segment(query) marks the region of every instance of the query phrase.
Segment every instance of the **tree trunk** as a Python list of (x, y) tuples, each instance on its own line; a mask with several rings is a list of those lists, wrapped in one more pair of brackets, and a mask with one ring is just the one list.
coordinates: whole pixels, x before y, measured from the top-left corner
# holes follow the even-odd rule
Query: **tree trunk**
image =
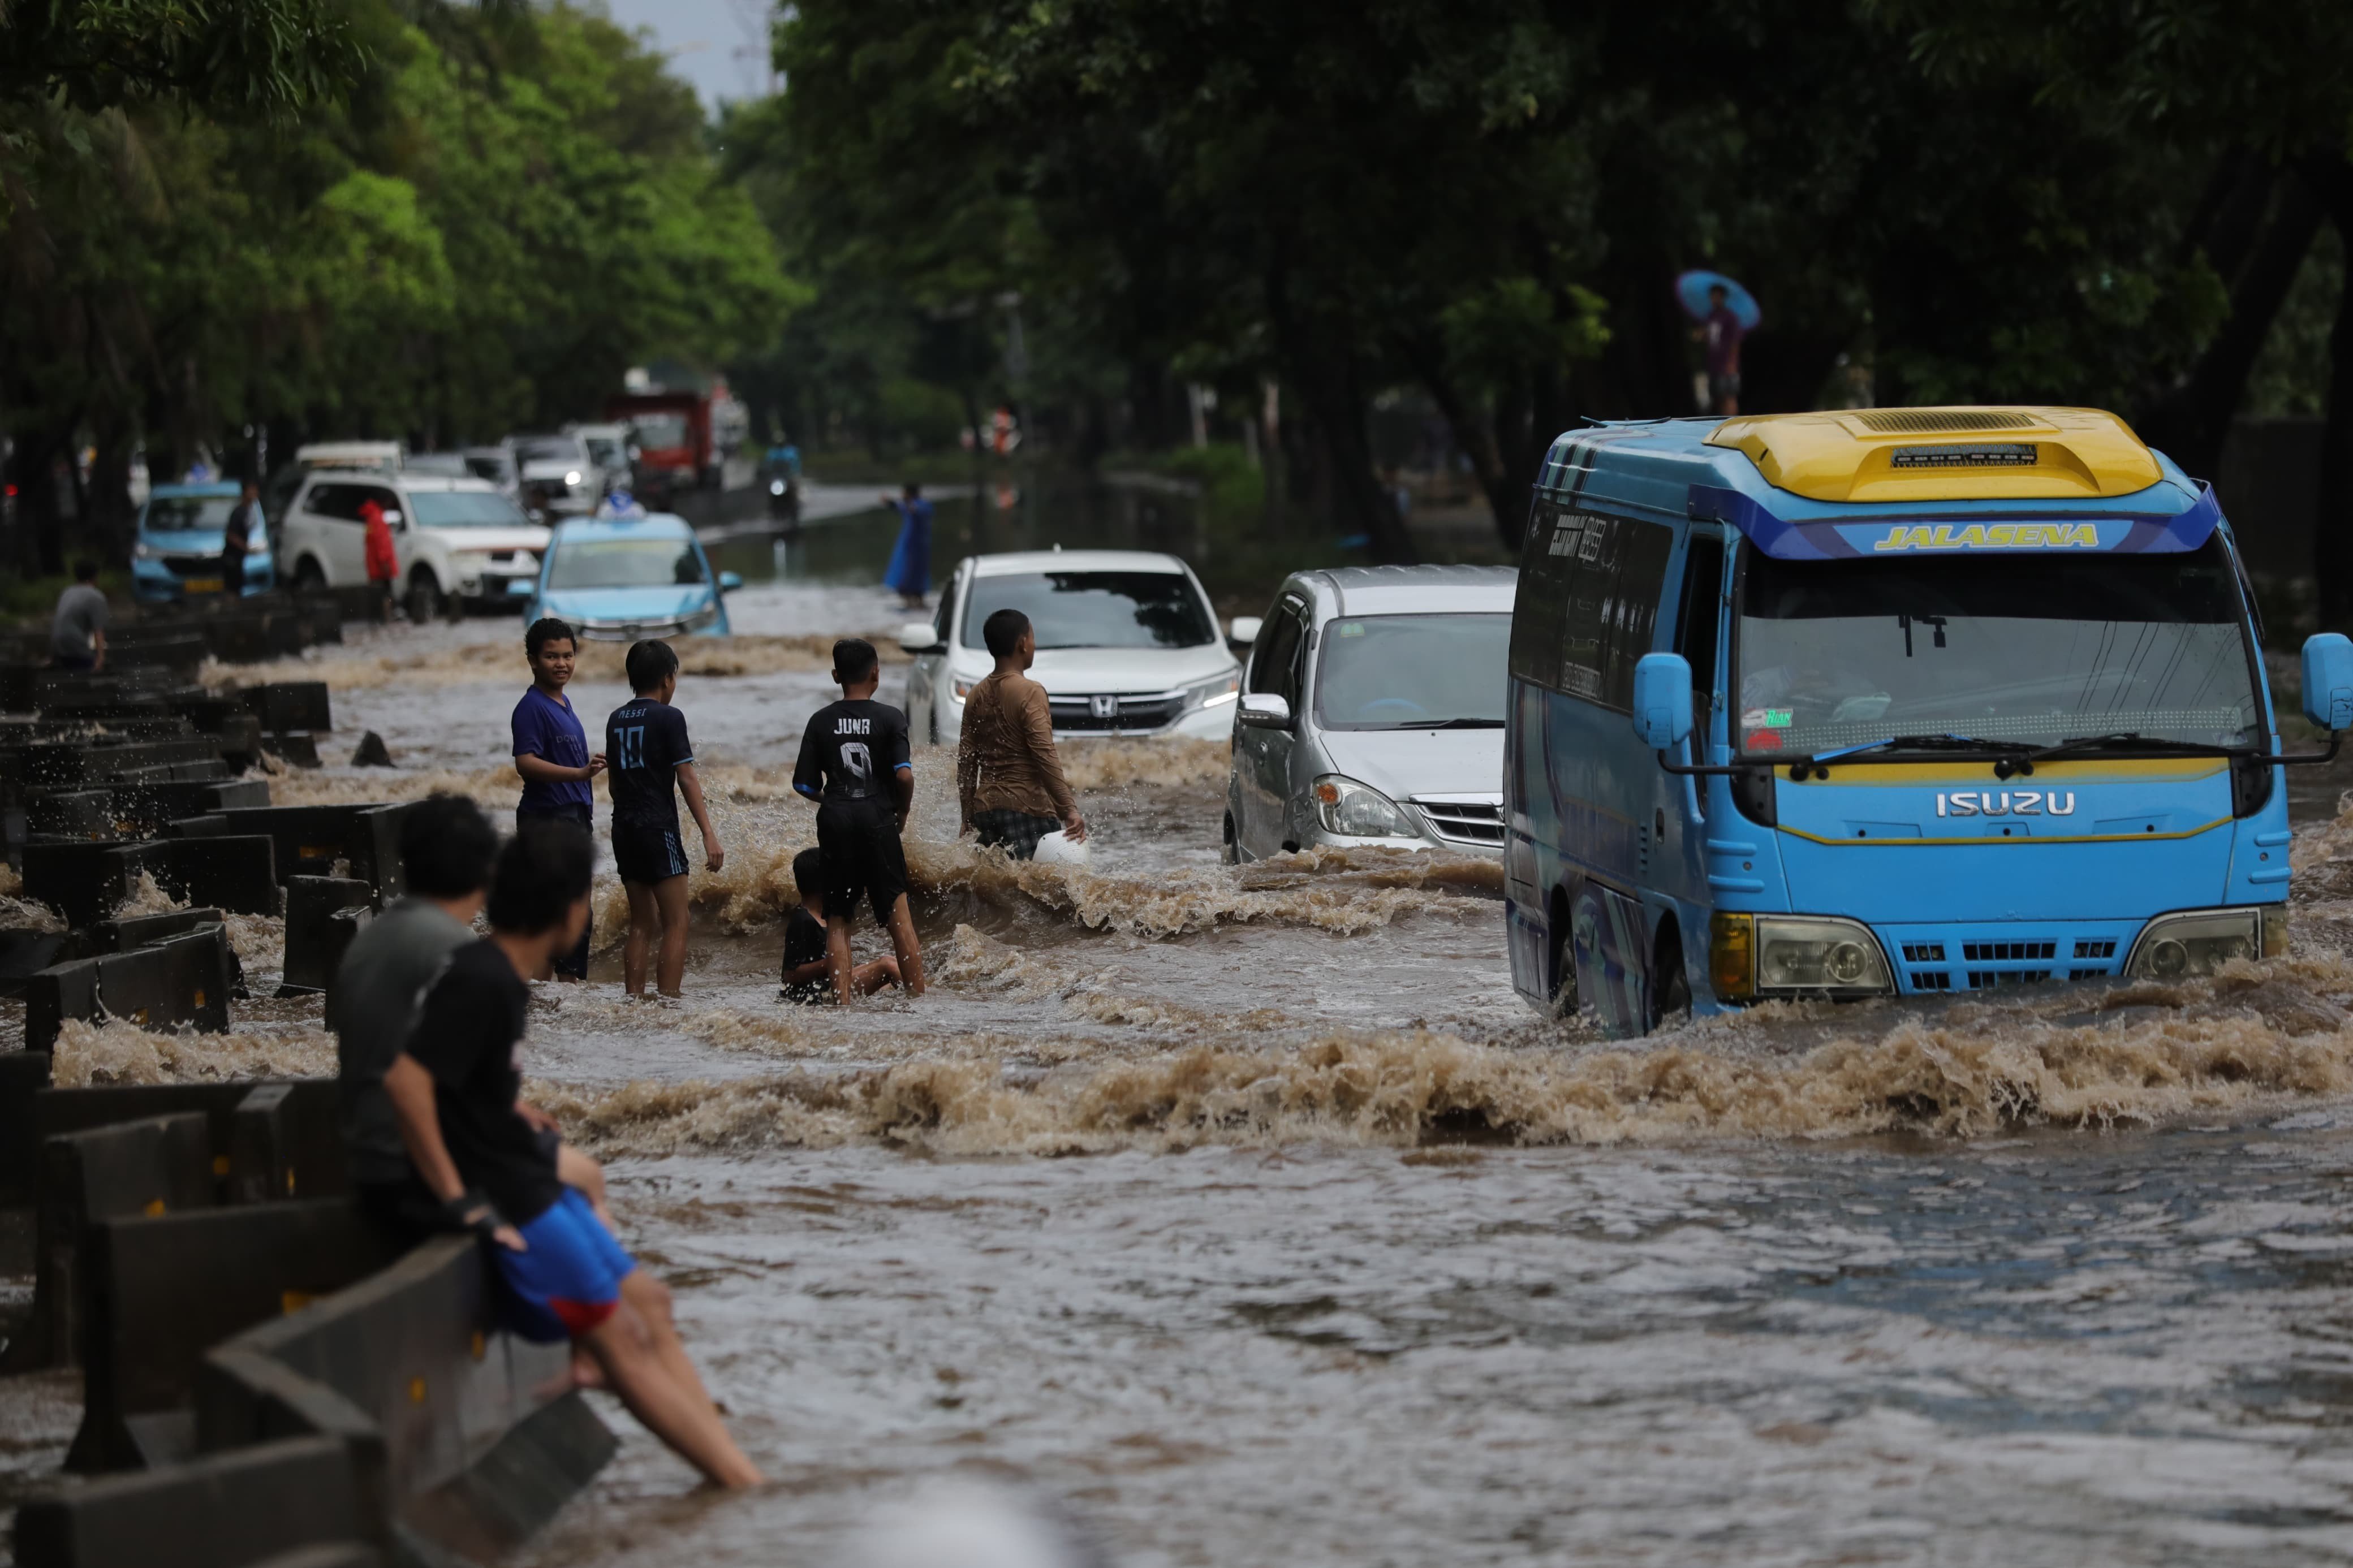
[[(2353, 465), (2353, 270), (2348, 268), (2330, 340), (2331, 363), (2326, 405), (2326, 424), (2320, 458), (2321, 481), (2317, 493), (2324, 498), (2324, 514), (2315, 530), (2314, 565), (2317, 590), (2319, 626), (2324, 630), (2353, 629), (2353, 531), (2335, 525), (2326, 510), (2331, 479)], [(2329, 155), (2314, 183), (2341, 237), (2353, 247), (2353, 168), (2341, 154)]]
[[(2169, 455), (2191, 476), (2211, 478), (2219, 472), (2221, 450), (2253, 365), (2323, 219), (2323, 208), (2307, 182), (2292, 172), (2280, 179), (2269, 219), (2262, 224), (2251, 244), (2219, 233), (2213, 237), (2221, 251), (2208, 250), (2219, 268), (2223, 254), (2240, 258), (2235, 273), (2224, 273), (2232, 287), (2231, 313), (2183, 382), (2155, 401), (2137, 422), (2143, 437)], [(2239, 212), (2244, 203), (2225, 202), (2225, 213)]]
[(1501, 453), (1493, 420), (1469, 402), (1443, 365), (1435, 344), (1424, 339), (1407, 345), (1407, 356), (1417, 376), (1446, 421), (1457, 447), (1469, 458), (1474, 478), (1487, 500), (1500, 542), (1516, 557), (1525, 518), (1526, 483), (1515, 481)]

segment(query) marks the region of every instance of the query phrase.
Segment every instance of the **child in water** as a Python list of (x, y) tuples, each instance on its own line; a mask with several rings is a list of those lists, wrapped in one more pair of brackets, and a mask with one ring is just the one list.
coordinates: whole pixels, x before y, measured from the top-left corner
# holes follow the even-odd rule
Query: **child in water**
[[(814, 848), (802, 851), (793, 861), (793, 873), (801, 900), (787, 918), (781, 977), (786, 999), (805, 1005), (834, 1000), (828, 972), (822, 852)], [(860, 995), (872, 994), (885, 986), (901, 984), (901, 973), (895, 956), (885, 956), (853, 968), (852, 989)]]

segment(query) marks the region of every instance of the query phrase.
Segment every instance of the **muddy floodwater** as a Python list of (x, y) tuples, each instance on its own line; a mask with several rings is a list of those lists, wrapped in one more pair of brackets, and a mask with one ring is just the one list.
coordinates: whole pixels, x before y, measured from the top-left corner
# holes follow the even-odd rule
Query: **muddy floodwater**
[[(1841, 1009), (1776, 1006), (1625, 1045), (1534, 1016), (1510, 994), (1495, 865), (1444, 856), (1293, 856), (1237, 870), (1216, 864), (1224, 748), (1110, 742), (1067, 752), (1100, 847), (1085, 871), (1005, 865), (956, 843), (949, 755), (921, 748), (910, 858), (933, 994), (847, 1011), (781, 1005), (776, 982), (792, 856), (814, 832), (787, 780), (803, 721), (823, 700), (829, 637), (897, 625), (887, 596), (778, 552), (786, 575), (736, 595), (736, 639), (687, 644), (681, 693), (729, 857), (695, 881), (686, 999), (631, 1004), (619, 995), (617, 888), (600, 892), (594, 984), (538, 993), (527, 1055), (536, 1093), (609, 1168), (628, 1243), (676, 1288), (684, 1331), (770, 1488), (714, 1498), (607, 1401), (622, 1456), (524, 1556), (534, 1566), (844, 1563), (873, 1510), (942, 1475), (982, 1479), (1052, 1507), (1118, 1564), (1730, 1563), (2307, 1563), (2353, 1558), (2353, 817), (2337, 820), (2345, 773), (2298, 777), (2295, 952), (2197, 984), (2046, 989)], [(337, 758), (374, 728), (401, 767), (280, 777), (279, 800), (395, 798), (450, 787), (511, 808), (506, 715), (526, 678), (512, 622), (367, 635), (299, 663), (334, 685)], [(226, 1040), (160, 1040), (119, 1025), (69, 1034), (59, 1070), (86, 1079), (332, 1068), (315, 1003), (255, 1003)], [(623, 700), (617, 649), (592, 649), (573, 695), (592, 719)], [(272, 921), (238, 930), (249, 970), (278, 963)], [(888, 540), (835, 551), (861, 572)]]

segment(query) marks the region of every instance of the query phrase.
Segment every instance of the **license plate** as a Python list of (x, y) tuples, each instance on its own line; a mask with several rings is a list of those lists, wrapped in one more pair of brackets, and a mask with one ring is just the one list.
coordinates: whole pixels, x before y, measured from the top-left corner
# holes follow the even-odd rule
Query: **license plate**
[(201, 593), (224, 591), (224, 579), (218, 577), (187, 578), (185, 584), (187, 591)]

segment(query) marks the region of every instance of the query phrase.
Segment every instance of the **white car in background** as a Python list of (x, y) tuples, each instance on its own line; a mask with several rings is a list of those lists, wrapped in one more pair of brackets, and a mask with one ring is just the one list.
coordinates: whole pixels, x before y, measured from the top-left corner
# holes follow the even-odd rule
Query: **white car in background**
[(960, 734), (966, 695), (995, 666), (983, 639), (984, 622), (999, 608), (1018, 608), (1031, 620), (1039, 650), (1029, 676), (1048, 690), (1057, 736), (1184, 736), (1224, 741), (1230, 735), (1241, 670), (1203, 589), (1187, 563), (1171, 555), (1134, 552), (1058, 550), (976, 556), (962, 562), (945, 586), (934, 621), (904, 626), (900, 641), (913, 659), (905, 704), (913, 737), (953, 745)]
[(552, 532), (524, 516), (514, 501), (484, 480), (407, 472), (373, 473), (322, 468), (310, 472), (285, 515), (279, 559), (297, 588), (352, 587), (366, 584), (364, 504), (373, 500), (382, 508), (393, 533), (399, 569), (397, 586), (414, 621), (429, 620), (453, 605), (470, 603), (511, 610), (518, 602), (509, 584), (518, 582), (536, 583)]

